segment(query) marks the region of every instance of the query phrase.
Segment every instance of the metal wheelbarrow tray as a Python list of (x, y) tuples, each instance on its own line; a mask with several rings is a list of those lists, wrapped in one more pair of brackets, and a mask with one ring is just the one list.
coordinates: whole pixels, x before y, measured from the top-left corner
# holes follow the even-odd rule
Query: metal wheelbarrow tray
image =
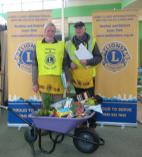
[(33, 122), (34, 125), (38, 128), (51, 131), (57, 132), (65, 134), (69, 133), (69, 132), (75, 128), (76, 128), (93, 116), (95, 114), (94, 112), (88, 116), (83, 117), (79, 118), (63, 118), (55, 117), (39, 116), (32, 116), (31, 118)]

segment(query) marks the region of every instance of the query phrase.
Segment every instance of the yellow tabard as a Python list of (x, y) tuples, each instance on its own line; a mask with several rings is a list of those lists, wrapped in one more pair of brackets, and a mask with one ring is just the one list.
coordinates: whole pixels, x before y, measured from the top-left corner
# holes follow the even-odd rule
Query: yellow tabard
[(71, 74), (74, 86), (78, 88), (84, 88), (82, 89), (89, 88), (90, 88), (94, 86), (93, 81), (93, 76), (92, 78), (93, 74), (93, 67), (83, 67), (81, 68), (81, 67), (73, 70), (71, 70)]
[(39, 91), (44, 93), (55, 94), (62, 94), (64, 93), (64, 89), (61, 78), (60, 76), (54, 76), (56, 75), (52, 76), (44, 75), (43, 76), (39, 76), (38, 79), (39, 87)]
[(36, 52), (38, 64), (38, 74), (41, 75), (61, 75), (62, 71), (62, 65), (64, 54), (64, 42), (60, 41), (59, 41), (56, 43), (42, 43), (41, 41), (37, 41), (36, 46)]

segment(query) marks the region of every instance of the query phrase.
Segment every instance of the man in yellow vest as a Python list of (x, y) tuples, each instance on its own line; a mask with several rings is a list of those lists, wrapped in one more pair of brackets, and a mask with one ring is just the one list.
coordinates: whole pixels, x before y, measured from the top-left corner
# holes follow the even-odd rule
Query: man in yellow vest
[(37, 41), (36, 46), (36, 50), (33, 56), (32, 73), (33, 91), (37, 93), (39, 91), (42, 98), (43, 104), (43, 106), (47, 108), (48, 109), (50, 109), (50, 103), (58, 100), (62, 98), (64, 91), (64, 87), (63, 82), (61, 78), (63, 71), (65, 72), (67, 80), (68, 83), (69, 81), (68, 69), (68, 65), (65, 53), (65, 45), (63, 41), (57, 41), (55, 37), (56, 29), (55, 25), (53, 23), (49, 23), (44, 26), (44, 37), (42, 41)]
[[(72, 40), (66, 42), (66, 49), (68, 53), (70, 60), (70, 70), (74, 87), (76, 92), (76, 94), (81, 94), (85, 92), (90, 96), (88, 97), (93, 97), (95, 96), (94, 92), (95, 88), (95, 82), (96, 70), (95, 66), (101, 62), (102, 58), (95, 38), (93, 38), (87, 33), (86, 32), (85, 24), (83, 22), (79, 21), (80, 22), (75, 23), (74, 28), (75, 26), (75, 34), (72, 39)], [(81, 57), (79, 58), (76, 53), (78, 53), (77, 50), (79, 50), (81, 44), (83, 47), (87, 49), (91, 55), (93, 57), (89, 59), (80, 59)], [(96, 120), (95, 116), (88, 120), (88, 123), (90, 127), (96, 127)], [(84, 123), (83, 126), (85, 125), (86, 128), (87, 123)], [(83, 54), (82, 50), (80, 54), (80, 55)]]
[[(95, 88), (94, 79), (96, 75), (96, 70), (95, 66), (101, 62), (102, 58), (95, 38), (93, 38), (87, 33), (86, 32), (85, 24), (84, 23), (80, 21), (80, 22), (75, 23), (74, 28), (75, 26), (75, 34), (72, 39), (72, 40), (66, 42), (66, 49), (70, 58), (70, 68), (73, 84), (75, 88), (76, 94), (80, 94), (81, 93), (86, 92), (88, 93), (90, 97), (94, 96), (94, 90)], [(90, 59), (79, 59), (75, 53), (75, 51), (79, 49), (79, 47), (81, 44), (92, 54), (92, 58)]]

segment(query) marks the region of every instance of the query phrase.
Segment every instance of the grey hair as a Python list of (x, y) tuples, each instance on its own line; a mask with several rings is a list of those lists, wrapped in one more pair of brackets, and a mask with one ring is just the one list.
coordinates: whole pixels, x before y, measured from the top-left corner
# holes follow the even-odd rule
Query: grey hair
[(55, 28), (55, 32), (56, 31), (56, 27), (53, 23), (49, 23), (44, 25), (44, 30), (51, 26)]

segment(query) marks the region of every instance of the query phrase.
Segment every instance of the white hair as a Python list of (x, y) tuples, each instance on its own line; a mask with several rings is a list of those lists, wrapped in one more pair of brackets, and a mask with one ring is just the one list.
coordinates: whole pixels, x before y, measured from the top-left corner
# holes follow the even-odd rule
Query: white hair
[(52, 23), (48, 23), (44, 25), (44, 30), (51, 26), (55, 28), (55, 32), (56, 30), (56, 26)]

